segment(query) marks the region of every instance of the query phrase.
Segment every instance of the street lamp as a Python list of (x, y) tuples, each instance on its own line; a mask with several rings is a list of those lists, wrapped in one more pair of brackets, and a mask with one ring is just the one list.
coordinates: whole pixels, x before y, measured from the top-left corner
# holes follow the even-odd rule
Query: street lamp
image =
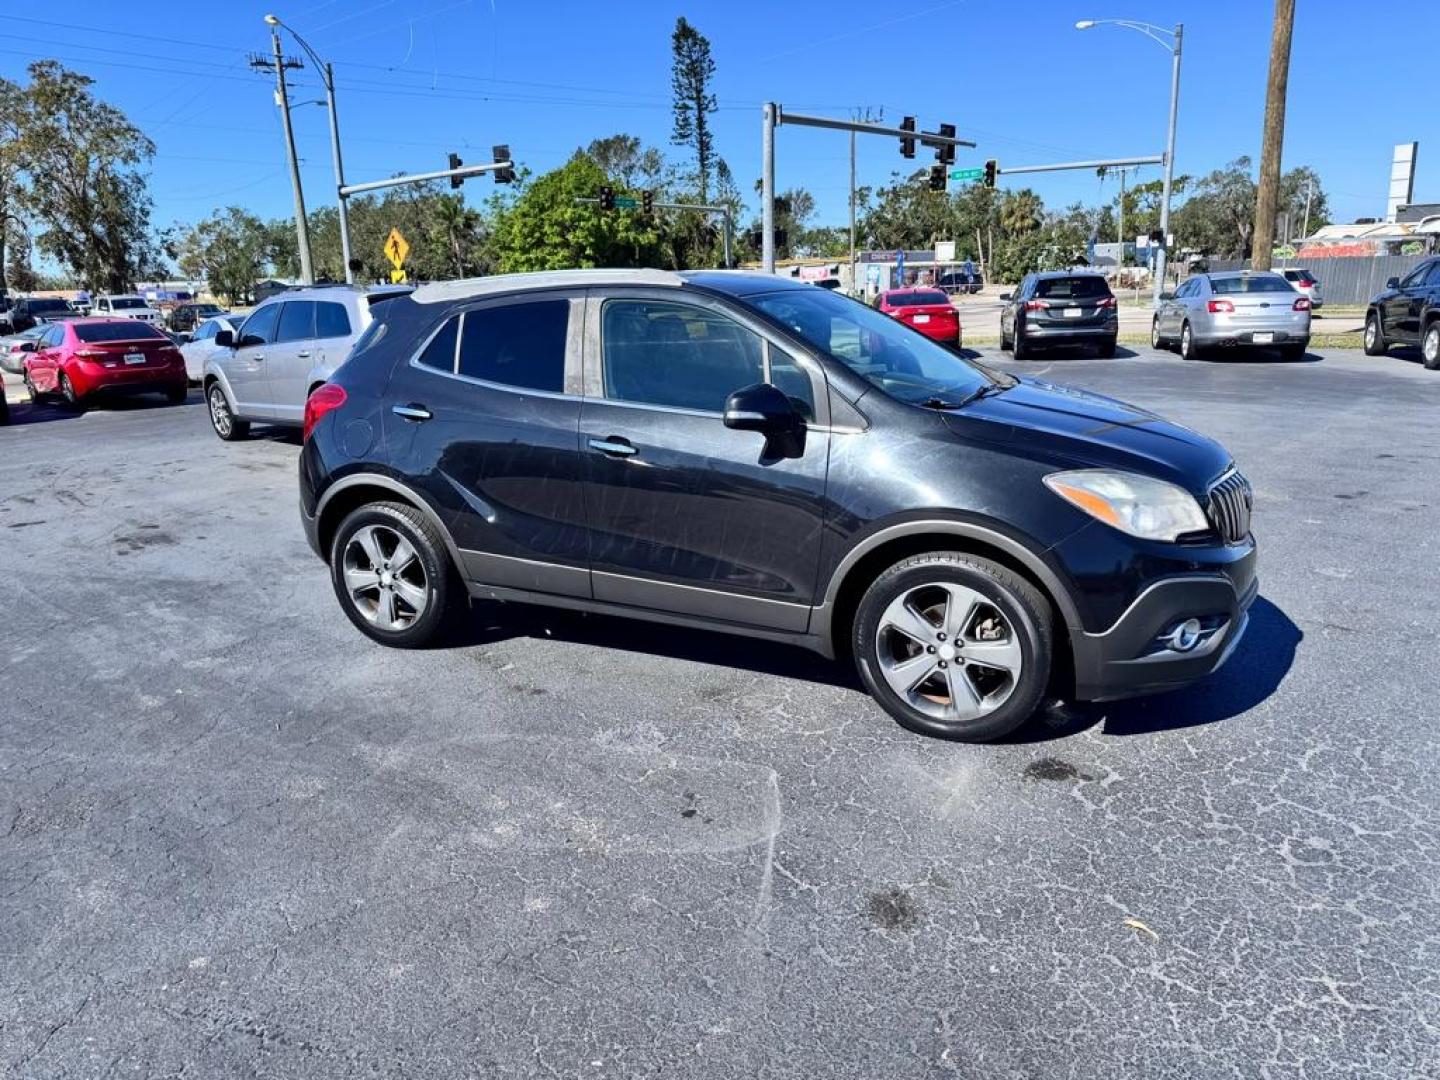
[(1077, 20), (1074, 27), (1078, 30), (1086, 30), (1101, 25), (1113, 25), (1140, 32), (1172, 53), (1172, 80), (1162, 197), (1160, 228), (1162, 240), (1157, 258), (1155, 279), (1153, 285), (1153, 301), (1157, 306), (1163, 286), (1168, 248), (1170, 206), (1173, 182), (1173, 172), (1183, 29), (1183, 24), (1177, 23), (1172, 32), (1145, 22), (1120, 19)]
[(323, 75), (329, 116), (332, 147), (332, 156), (337, 188), (338, 219), (346, 283), (354, 283), (354, 273), (351, 267), (351, 252), (348, 228), (348, 215), (346, 198), (339, 190), (344, 187), (343, 170), (333, 76), (331, 65), (321, 59), (309, 44), (291, 27), (285, 24), (275, 14), (265, 14), (264, 21), (269, 27), (286, 29), (308, 55)]

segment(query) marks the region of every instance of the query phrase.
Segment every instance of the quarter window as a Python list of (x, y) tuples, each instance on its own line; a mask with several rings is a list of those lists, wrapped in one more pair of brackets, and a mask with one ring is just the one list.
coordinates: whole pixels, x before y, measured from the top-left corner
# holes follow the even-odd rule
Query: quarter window
[(459, 375), (518, 388), (557, 393), (563, 391), (567, 336), (570, 308), (569, 300), (560, 299), (485, 307), (465, 312), (462, 318), (458, 370)]
[(610, 399), (662, 406), (720, 412), (728, 395), (737, 389), (764, 381), (763, 349), (759, 336), (718, 314), (690, 306), (665, 302), (639, 301), (610, 301), (604, 305), (602, 317), (602, 349), (605, 392)]
[(268, 343), (272, 340), (280, 304), (269, 304), (256, 309), (246, 320), (237, 336), (237, 340), (240, 346), (247, 346)]
[(419, 363), (431, 368), (453, 374), (455, 370), (458, 318), (451, 318), (445, 323), (427, 345), (419, 358)]
[(316, 310), (315, 329), (315, 337), (321, 338), (347, 337), (352, 332), (348, 313), (344, 305), (336, 302), (318, 302), (314, 305)]
[(284, 303), (274, 340), (277, 344), (310, 339), (315, 336), (315, 303), (306, 301), (291, 301)]

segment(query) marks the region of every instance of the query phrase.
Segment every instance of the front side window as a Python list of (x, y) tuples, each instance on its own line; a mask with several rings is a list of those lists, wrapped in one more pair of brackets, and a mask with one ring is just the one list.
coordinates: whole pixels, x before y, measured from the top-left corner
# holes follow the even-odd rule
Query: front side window
[(726, 398), (737, 389), (764, 381), (763, 347), (759, 336), (719, 314), (706, 309), (663, 301), (611, 300), (602, 309), (602, 361), (606, 396), (613, 400), (714, 412), (722, 412)]
[(290, 301), (283, 304), (274, 339), (275, 343), (282, 343), (305, 340), (315, 337), (315, 303), (307, 301)]
[(336, 302), (322, 302), (315, 303), (315, 327), (314, 336), (318, 338), (348, 337), (352, 331), (348, 314), (344, 305)]
[(63, 339), (64, 333), (64, 327), (57, 325), (50, 327), (39, 340), (38, 346), (42, 348), (49, 348), (58, 346)]
[(238, 344), (242, 346), (264, 344), (272, 342), (280, 304), (269, 304), (256, 309), (246, 320), (237, 337)]
[(846, 297), (825, 290), (797, 289), (746, 297), (745, 302), (781, 324), (811, 346), (844, 365), (892, 397), (917, 405), (935, 398), (952, 403), (985, 384), (994, 384), (997, 380), (984, 369), (920, 335), (894, 319)]
[(510, 387), (558, 393), (563, 391), (570, 302), (565, 299), (532, 302), (497, 305), (465, 311), (461, 321), (458, 374)]
[(1425, 280), (1425, 284), (1432, 287), (1440, 284), (1440, 260), (1431, 264), (1429, 272)]
[(218, 322), (211, 320), (202, 324), (193, 335), (192, 340), (197, 342), (209, 340), (214, 337), (218, 329)]
[(1437, 263), (1424, 263), (1417, 267), (1400, 282), (1400, 288), (1409, 288), (1418, 286), (1425, 278), (1428, 271)]

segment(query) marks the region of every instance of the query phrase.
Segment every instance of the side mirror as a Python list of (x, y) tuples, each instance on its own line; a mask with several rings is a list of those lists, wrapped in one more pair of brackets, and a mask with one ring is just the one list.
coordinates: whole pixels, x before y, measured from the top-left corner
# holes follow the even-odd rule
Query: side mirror
[(33, 340), (27, 340), (19, 343), (19, 350), (22, 352), (35, 352), (37, 349), (37, 343)]
[(1175, 292), (1167, 290), (1161, 292), (1159, 297), (1161, 301), (1169, 301), (1175, 299)]
[(216, 347), (227, 347), (232, 348), (236, 347), (234, 337), (233, 331), (227, 330), (222, 330), (217, 332), (213, 340)]
[(1399, 287), (1399, 277), (1390, 277), (1386, 283), (1386, 289), (1395, 289)]
[(725, 403), (723, 421), (728, 429), (761, 432), (779, 457), (798, 457), (803, 451), (805, 428), (804, 420), (784, 392), (772, 384), (760, 383), (745, 387), (730, 394)]
[(1006, 302), (1012, 301), (1013, 297), (1013, 293), (1004, 293), (999, 295), (999, 300)]

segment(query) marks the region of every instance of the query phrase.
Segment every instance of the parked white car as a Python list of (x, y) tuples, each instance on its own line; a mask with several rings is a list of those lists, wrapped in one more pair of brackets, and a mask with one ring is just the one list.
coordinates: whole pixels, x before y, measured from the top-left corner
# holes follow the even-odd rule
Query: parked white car
[(179, 347), (185, 362), (187, 378), (193, 385), (201, 382), (206, 362), (216, 349), (215, 340), (216, 334), (222, 331), (233, 334), (240, 322), (240, 318), (227, 314), (206, 319), (197, 326), (189, 340)]
[(130, 318), (161, 325), (161, 313), (150, 306), (147, 300), (142, 296), (130, 294), (102, 295), (93, 300), (91, 314), (95, 316)]

